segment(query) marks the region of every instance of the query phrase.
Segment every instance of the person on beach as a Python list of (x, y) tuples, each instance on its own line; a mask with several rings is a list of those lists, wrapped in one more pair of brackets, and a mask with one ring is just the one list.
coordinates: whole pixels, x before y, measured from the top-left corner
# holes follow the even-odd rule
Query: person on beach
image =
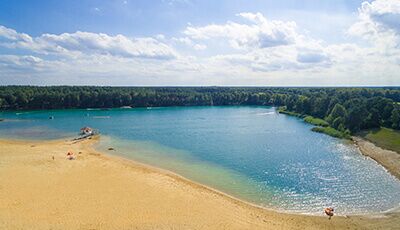
[(67, 159), (70, 160), (74, 160), (75, 158), (72, 152), (70, 150), (67, 154)]
[(331, 207), (326, 208), (324, 210), (325, 214), (329, 216), (329, 221), (331, 218), (334, 214), (334, 209)]

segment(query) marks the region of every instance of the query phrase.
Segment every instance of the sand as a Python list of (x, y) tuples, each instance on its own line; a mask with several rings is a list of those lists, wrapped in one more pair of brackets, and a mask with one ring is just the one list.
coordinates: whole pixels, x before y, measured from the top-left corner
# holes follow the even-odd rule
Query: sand
[(389, 150), (383, 149), (364, 139), (360, 137), (353, 137), (353, 139), (356, 143), (359, 148), (361, 153), (364, 155), (369, 157), (373, 159), (383, 166), (393, 175), (399, 179), (400, 179), (400, 154), (396, 152)]
[[(324, 216), (310, 216), (281, 213), (257, 207), (183, 178), (172, 173), (107, 154), (96, 152), (91, 145), (97, 140), (87, 140), (75, 143), (63, 140), (37, 142), (0, 140), (0, 229), (400, 229), (400, 213), (390, 213), (380, 217), (362, 216), (341, 217), (335, 216), (330, 220)], [(76, 154), (76, 160), (67, 160), (66, 154), (69, 150)]]

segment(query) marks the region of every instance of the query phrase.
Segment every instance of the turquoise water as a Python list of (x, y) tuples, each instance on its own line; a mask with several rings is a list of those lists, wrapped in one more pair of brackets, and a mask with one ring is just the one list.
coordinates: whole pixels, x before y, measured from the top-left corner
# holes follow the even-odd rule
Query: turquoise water
[[(90, 126), (100, 130), (102, 134), (101, 143), (96, 147), (102, 150), (166, 169), (234, 196), (264, 206), (284, 211), (304, 213), (320, 213), (324, 206), (334, 206), (338, 214), (375, 213), (398, 207), (400, 203), (400, 181), (389, 174), (377, 163), (359, 154), (357, 148), (351, 144), (328, 136), (310, 131), (311, 125), (304, 123), (300, 119), (276, 113), (275, 108), (265, 107), (243, 107), (186, 107), (100, 110), (72, 110), (17, 112), (0, 112), (0, 117), (8, 119), (4, 122), (0, 122), (0, 136), (15, 138), (40, 139), (51, 139), (71, 137), (83, 126)], [(107, 151), (111, 146), (117, 151)], [(53, 121), (47, 118), (54, 116)]]

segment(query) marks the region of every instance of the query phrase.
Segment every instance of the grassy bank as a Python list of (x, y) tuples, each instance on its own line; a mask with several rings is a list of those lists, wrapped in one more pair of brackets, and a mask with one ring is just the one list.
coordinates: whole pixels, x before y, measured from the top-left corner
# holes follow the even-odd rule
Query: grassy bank
[(304, 119), (305, 122), (318, 126), (327, 127), (329, 126), (329, 123), (322, 119), (313, 117), (311, 116), (306, 116)]
[(283, 108), (279, 108), (278, 111), (279, 113), (302, 118), (306, 122), (316, 126), (311, 129), (312, 131), (326, 134), (336, 138), (349, 139), (352, 137), (348, 134), (331, 127), (330, 127), (328, 122), (322, 119), (313, 117), (314, 116), (306, 116), (302, 114), (290, 111), (288, 111)]
[(311, 130), (315, 132), (324, 133), (333, 137), (345, 139), (351, 139), (351, 137), (350, 135), (340, 131), (328, 126), (329, 127), (322, 127), (318, 126), (311, 129)]
[(284, 114), (297, 117), (303, 118), (305, 116), (303, 115), (302, 114), (290, 111), (280, 108), (276, 111), (278, 111), (278, 113)]
[(392, 150), (398, 152), (396, 153), (400, 153), (400, 131), (395, 130), (381, 127), (383, 128), (363, 131), (357, 134), (358, 135), (369, 141), (382, 148)]

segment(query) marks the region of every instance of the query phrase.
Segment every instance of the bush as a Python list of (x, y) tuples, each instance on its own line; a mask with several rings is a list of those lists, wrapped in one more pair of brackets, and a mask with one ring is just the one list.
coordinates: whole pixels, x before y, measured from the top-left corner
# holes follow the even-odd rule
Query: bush
[(326, 127), (329, 126), (328, 122), (327, 122), (324, 120), (319, 118), (315, 118), (311, 116), (306, 116), (304, 119), (305, 122), (318, 126)]
[(333, 137), (339, 138), (350, 139), (351, 139), (351, 136), (346, 132), (342, 132), (333, 128), (328, 126), (329, 127), (315, 127), (311, 129), (311, 130), (315, 132), (324, 133)]
[(299, 113), (289, 111), (282, 109), (278, 109), (278, 113), (284, 114), (292, 116), (301, 117), (303, 117), (303, 115)]

